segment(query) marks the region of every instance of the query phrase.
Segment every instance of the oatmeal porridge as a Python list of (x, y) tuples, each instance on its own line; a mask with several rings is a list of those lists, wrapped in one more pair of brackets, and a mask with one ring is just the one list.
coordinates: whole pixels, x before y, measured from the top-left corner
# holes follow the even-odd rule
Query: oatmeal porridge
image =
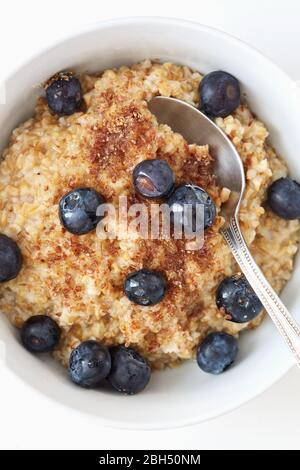
[[(26, 320), (35, 315), (47, 315), (59, 325), (61, 337), (53, 354), (64, 366), (68, 365), (71, 352), (83, 341), (95, 340), (108, 347), (122, 345), (132, 348), (144, 357), (154, 369), (160, 369), (194, 357), (198, 346), (210, 332), (221, 332), (236, 336), (243, 330), (257, 327), (263, 319), (263, 310), (251, 321), (241, 323), (230, 321), (216, 305), (216, 290), (223, 279), (240, 272), (220, 232), (224, 221), (220, 214), (220, 207), (229, 197), (228, 189), (218, 187), (214, 175), (214, 163), (207, 146), (189, 145), (181, 135), (175, 133), (167, 126), (158, 123), (147, 107), (147, 102), (155, 95), (175, 97), (198, 107), (201, 74), (185, 67), (169, 63), (159, 64), (147, 60), (131, 67), (125, 66), (96, 75), (78, 76), (83, 92), (82, 107), (72, 114), (58, 115), (52, 112), (44, 96), (38, 99), (34, 116), (14, 130), (0, 166), (0, 232), (16, 242), (22, 254), (23, 264), (18, 276), (0, 284), (0, 309), (14, 325), (21, 328)], [(120, 196), (126, 196), (130, 204), (143, 200), (132, 184), (133, 169), (141, 162), (153, 159), (164, 160), (172, 170), (177, 185), (191, 183), (204, 189), (214, 202), (216, 211), (214, 223), (205, 230), (205, 243), (199, 251), (186, 249), (186, 240), (165, 239), (149, 240), (138, 237), (134, 231), (125, 238), (101, 240), (94, 231), (78, 235), (66, 229), (58, 216), (58, 208), (62, 197), (77, 188), (92, 188), (108, 202), (118, 207)], [(273, 181), (287, 177), (287, 165), (268, 142), (268, 129), (251, 111), (243, 101), (232, 113), (225, 117), (216, 117), (215, 122), (229, 137), (239, 152), (245, 168), (246, 189), (240, 212), (240, 226), (252, 253), (265, 275), (278, 293), (290, 277), (299, 239), (299, 221), (280, 218), (266, 204), (267, 190)], [(160, 273), (165, 280), (166, 290), (160, 301), (149, 305), (142, 305), (132, 301), (124, 291), (124, 281), (130, 274), (141, 270)]]

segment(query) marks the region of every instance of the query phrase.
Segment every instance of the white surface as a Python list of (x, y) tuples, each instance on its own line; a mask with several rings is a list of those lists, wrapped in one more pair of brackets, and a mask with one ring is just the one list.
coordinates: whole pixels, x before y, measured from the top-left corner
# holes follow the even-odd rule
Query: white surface
[[(35, 394), (25, 386), (16, 385), (13, 378), (5, 379), (5, 373), (2, 374), (2, 398), (1, 417), (2, 427), (0, 433), (1, 447), (21, 447), (25, 448), (50, 447), (141, 448), (254, 448), (299, 447), (297, 436), (299, 428), (300, 413), (297, 400), (300, 393), (300, 380), (296, 370), (290, 372), (287, 377), (259, 398), (231, 414), (194, 428), (170, 431), (145, 433), (129, 432), (101, 429), (95, 420), (90, 420), (75, 413), (71, 413)], [(38, 2), (39, 10), (33, 6), (34, 2), (26, 2), (26, 6), (19, 2), (11, 1), (2, 9), (0, 35), (3, 44), (7, 44), (7, 52), (2, 58), (1, 74), (6, 70), (13, 67), (42, 46), (52, 41), (54, 30), (58, 39), (74, 25), (102, 18), (133, 14), (151, 14), (187, 17), (223, 29), (236, 35), (254, 45), (273, 58), (295, 78), (300, 78), (300, 65), (293, 58), (297, 57), (300, 43), (299, 32), (299, 8), (296, 1), (275, 2), (267, 1), (252, 1), (250, 6), (241, 5), (236, 1), (184, 1), (185, 11), (189, 11), (190, 15), (185, 15), (182, 2), (173, 2), (151, 2), (151, 6), (115, 1), (111, 10), (99, 2), (85, 1), (87, 11), (75, 10), (74, 3), (48, 2)], [(86, 430), (88, 423), (88, 434), (79, 432), (82, 425)], [(40, 23), (36, 28), (33, 21)], [(16, 38), (22, 38), (21, 42)]]

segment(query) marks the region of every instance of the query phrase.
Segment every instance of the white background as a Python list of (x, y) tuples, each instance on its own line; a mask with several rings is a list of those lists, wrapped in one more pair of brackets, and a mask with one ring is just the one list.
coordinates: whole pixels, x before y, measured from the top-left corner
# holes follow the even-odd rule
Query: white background
[[(64, 408), (50, 401), (19, 382), (5, 371), (0, 363), (1, 398), (0, 407), (0, 449), (36, 449), (40, 448), (61, 449), (221, 449), (280, 449), (289, 448), (300, 449), (300, 373), (295, 367), (279, 382), (262, 395), (234, 412), (198, 426), (175, 430), (142, 432), (113, 430), (101, 427), (96, 420)], [(31, 55), (81, 25), (113, 17), (140, 15), (169, 16), (191, 19), (224, 30), (246, 41), (268, 55), (295, 79), (300, 79), (300, 2), (296, 0), (125, 0), (75, 0), (35, 0), (5, 0), (1, 2), (0, 27), (1, 56), (0, 69), (1, 78)]]

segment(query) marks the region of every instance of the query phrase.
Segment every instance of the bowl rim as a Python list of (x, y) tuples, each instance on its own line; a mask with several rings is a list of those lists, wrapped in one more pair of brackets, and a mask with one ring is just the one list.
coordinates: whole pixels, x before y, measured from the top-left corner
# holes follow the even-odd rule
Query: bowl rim
[[(298, 88), (294, 80), (290, 76), (268, 57), (256, 48), (251, 46), (246, 42), (238, 38), (231, 34), (210, 26), (204, 25), (195, 21), (173, 17), (161, 16), (130, 16), (126, 17), (117, 17), (105, 20), (100, 20), (76, 27), (71, 31), (55, 40), (42, 47), (37, 51), (27, 56), (1, 78), (2, 83), (9, 81), (25, 67), (40, 57), (45, 55), (58, 45), (87, 33), (102, 29), (106, 29), (120, 25), (124, 26), (148, 24), (146, 25), (156, 24), (177, 26), (183, 28), (197, 29), (219, 38), (223, 38), (235, 45), (243, 48), (255, 57), (259, 57), (271, 67), (289, 86), (293, 85)], [(254, 393), (250, 393), (247, 397), (242, 397), (240, 402), (235, 401), (232, 405), (217, 407), (214, 412), (210, 412), (203, 416), (197, 416), (197, 414), (192, 418), (181, 419), (176, 422), (164, 421), (157, 423), (149, 423), (141, 424), (139, 423), (110, 420), (97, 416), (88, 415), (93, 419), (95, 419), (104, 426), (118, 429), (139, 430), (157, 430), (181, 428), (189, 426), (193, 426), (209, 420), (215, 419), (236, 409), (252, 400), (260, 395), (281, 379), (290, 370), (293, 365), (292, 358), (287, 358), (285, 368), (281, 367), (280, 370), (274, 370), (271, 382), (257, 386)], [(3, 365), (15, 378), (44, 397), (66, 408), (65, 404), (52, 397), (44, 393), (29, 382), (26, 382), (8, 366), (4, 360)], [(86, 418), (89, 413), (86, 413), (82, 410), (76, 409), (75, 411)]]
[(78, 26), (57, 39), (48, 43), (35, 52), (28, 55), (25, 59), (20, 61), (15, 67), (10, 68), (10, 71), (2, 76), (1, 82), (8, 81), (24, 67), (32, 61), (45, 54), (63, 42), (70, 40), (82, 34), (98, 30), (99, 28), (104, 29), (119, 25), (141, 24), (144, 22), (149, 24), (166, 23), (193, 29), (196, 28), (214, 35), (225, 38), (235, 44), (239, 45), (248, 50), (248, 52), (260, 57), (272, 67), (276, 69), (276, 72), (293, 84), (300, 83), (300, 80), (295, 81), (275, 62), (257, 48), (249, 44), (245, 41), (235, 36), (220, 29), (200, 23), (196, 21), (174, 17), (162, 16), (127, 16), (125, 17), (118, 17), (90, 22), (82, 26)]

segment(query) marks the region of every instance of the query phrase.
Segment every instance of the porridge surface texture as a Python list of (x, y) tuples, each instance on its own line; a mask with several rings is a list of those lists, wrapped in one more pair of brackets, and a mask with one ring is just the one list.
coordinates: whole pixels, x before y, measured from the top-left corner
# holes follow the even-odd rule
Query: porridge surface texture
[[(204, 188), (214, 200), (218, 211), (228, 196), (228, 190), (217, 186), (213, 174), (213, 162), (207, 146), (190, 145), (166, 125), (159, 125), (147, 107), (147, 102), (155, 95), (173, 96), (197, 106), (199, 98), (198, 91), (201, 75), (185, 67), (167, 63), (158, 65), (147, 60), (137, 65), (107, 71), (97, 76), (85, 75), (79, 76), (84, 92), (85, 110), (66, 117), (52, 115), (44, 98), (39, 98), (34, 116), (14, 130), (0, 166), (0, 232), (12, 237), (19, 244), (24, 260), (23, 268), (16, 279), (0, 285), (0, 309), (19, 328), (30, 315), (47, 314), (57, 321), (62, 330), (62, 338), (54, 356), (66, 366), (71, 350), (84, 340), (97, 339), (108, 345), (123, 344), (133, 347), (148, 359), (155, 369), (193, 357), (200, 341), (211, 331), (223, 331), (234, 335), (245, 329), (260, 325), (263, 313), (250, 323), (238, 324), (226, 320), (217, 309), (215, 301), (216, 288), (222, 279), (239, 271), (219, 231), (224, 221), (218, 214), (215, 224), (205, 232), (205, 242), (201, 251), (188, 251), (184, 240), (144, 240), (132, 229), (124, 239), (100, 240), (94, 232), (80, 236), (72, 235), (61, 226), (58, 215), (58, 202), (63, 195), (76, 187), (92, 187), (117, 208), (120, 196), (128, 196), (128, 204), (145, 201), (133, 192), (132, 171), (141, 160), (157, 158), (166, 160), (174, 171), (177, 183), (194, 183)], [(299, 221), (282, 220), (265, 207), (266, 189), (274, 180), (287, 175), (287, 166), (267, 142), (268, 132), (264, 124), (253, 115), (246, 104), (241, 104), (233, 114), (215, 121), (232, 140), (243, 160), (247, 179), (246, 190), (240, 213), (241, 228), (255, 258), (276, 291), (280, 291), (291, 275), (299, 238)], [(123, 293), (124, 278), (130, 273), (141, 268), (157, 270), (165, 275), (168, 285), (166, 296), (159, 304), (148, 307), (135, 306)]]

